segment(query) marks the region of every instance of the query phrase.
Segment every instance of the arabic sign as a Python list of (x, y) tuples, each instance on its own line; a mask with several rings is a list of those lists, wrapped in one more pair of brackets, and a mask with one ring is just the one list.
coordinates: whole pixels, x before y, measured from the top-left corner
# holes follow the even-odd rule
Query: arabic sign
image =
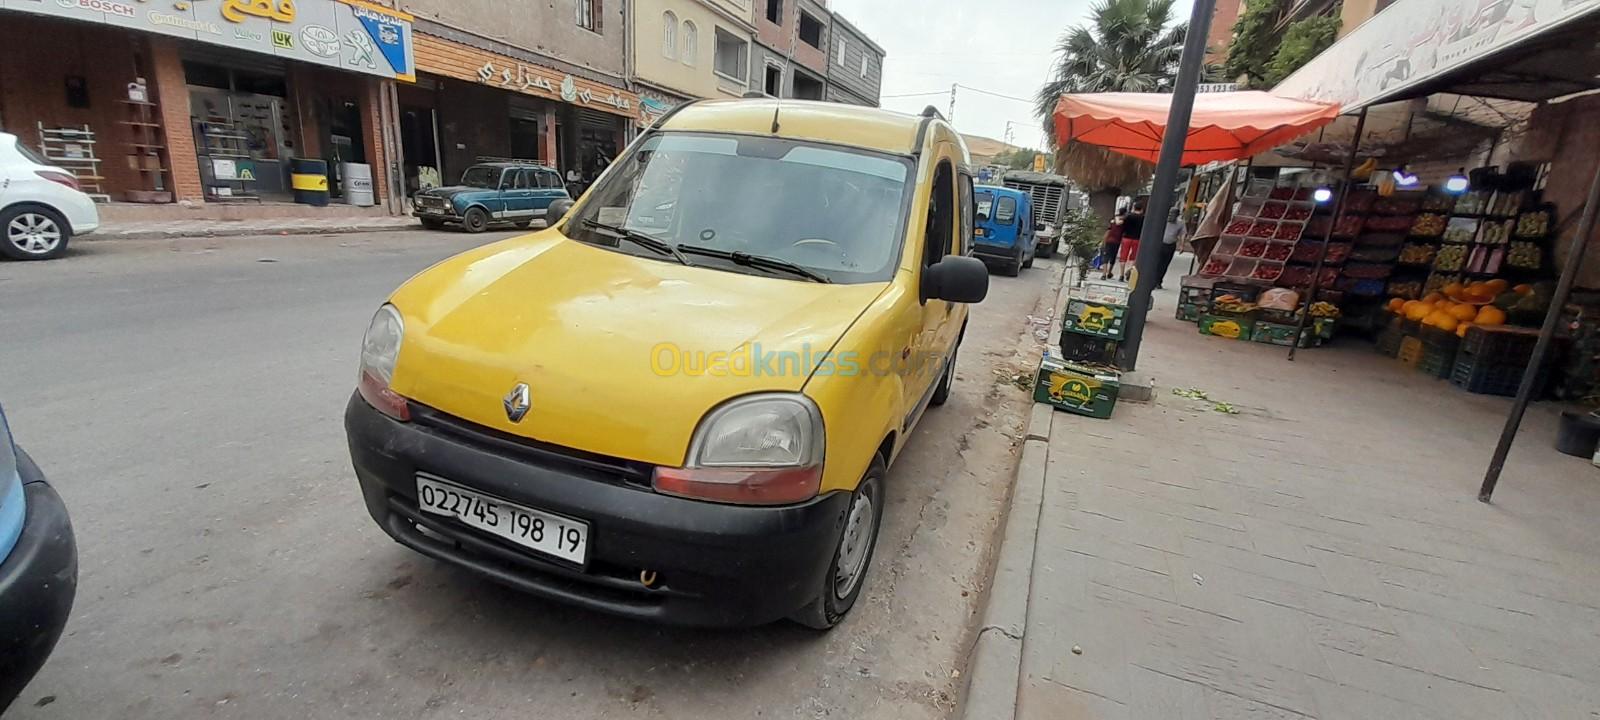
[(1348, 111), (1405, 95), (1406, 90), (1489, 53), (1533, 38), (1600, 10), (1600, 0), (1399, 0), (1331, 46), (1272, 90), (1275, 95), (1317, 102), (1338, 103)]
[(411, 16), (358, 0), (0, 0), (0, 8), (100, 23), (184, 38), (364, 73), (407, 80), (414, 79)]
[(484, 84), (490, 86), (591, 108), (609, 113), (633, 117), (640, 100), (636, 94), (601, 83), (568, 75), (554, 69), (519, 61), (509, 57), (428, 35), (419, 35), (416, 40), (419, 69), (426, 72)]

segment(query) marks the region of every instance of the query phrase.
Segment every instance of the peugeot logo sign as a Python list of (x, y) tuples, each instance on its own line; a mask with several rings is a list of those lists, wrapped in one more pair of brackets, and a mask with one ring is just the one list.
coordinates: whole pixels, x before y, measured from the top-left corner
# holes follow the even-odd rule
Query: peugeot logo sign
[(517, 383), (503, 399), (503, 405), (508, 419), (514, 423), (521, 421), (530, 408), (530, 391), (527, 383)]

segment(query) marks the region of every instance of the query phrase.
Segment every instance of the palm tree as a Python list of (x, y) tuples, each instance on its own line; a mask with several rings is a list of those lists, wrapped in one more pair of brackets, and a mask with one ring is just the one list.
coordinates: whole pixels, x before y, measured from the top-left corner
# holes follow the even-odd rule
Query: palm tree
[(1170, 92), (1179, 65), (1187, 24), (1172, 24), (1174, 0), (1097, 0), (1091, 11), (1091, 22), (1067, 30), (1059, 39), (1056, 48), (1058, 56), (1049, 77), (1036, 95), (1036, 113), (1042, 122), (1057, 164), (1057, 171), (1072, 179), (1089, 193), (1091, 209), (1104, 221), (1109, 221), (1117, 196), (1142, 186), (1154, 171), (1151, 164), (1092, 145), (1073, 143), (1064, 148), (1058, 147), (1053, 115), (1059, 97), (1066, 93), (1099, 92)]

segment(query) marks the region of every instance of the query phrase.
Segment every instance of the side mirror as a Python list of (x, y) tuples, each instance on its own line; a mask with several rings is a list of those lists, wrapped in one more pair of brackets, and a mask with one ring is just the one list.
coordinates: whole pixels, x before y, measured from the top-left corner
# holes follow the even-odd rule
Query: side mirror
[(547, 226), (553, 226), (571, 210), (575, 204), (573, 200), (566, 198), (561, 198), (552, 201), (547, 210), (545, 218)]
[(989, 284), (989, 272), (984, 262), (974, 257), (947, 255), (937, 263), (923, 270), (920, 292), (923, 300), (936, 299), (962, 303), (979, 303), (986, 297)]

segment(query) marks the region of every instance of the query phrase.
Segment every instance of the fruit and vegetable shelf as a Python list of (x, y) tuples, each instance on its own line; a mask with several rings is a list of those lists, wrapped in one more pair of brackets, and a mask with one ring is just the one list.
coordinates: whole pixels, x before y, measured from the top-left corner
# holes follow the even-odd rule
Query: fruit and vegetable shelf
[[(1316, 210), (1312, 186), (1278, 185), (1257, 180), (1252, 182), (1237, 205), (1232, 219), (1224, 229), (1216, 247), (1199, 273), (1204, 276), (1274, 282), (1281, 286), (1289, 263), (1309, 257), (1313, 263), (1320, 248), (1320, 240), (1309, 244), (1302, 237), (1312, 238), (1305, 232)], [(1309, 285), (1309, 268), (1304, 278)]]

